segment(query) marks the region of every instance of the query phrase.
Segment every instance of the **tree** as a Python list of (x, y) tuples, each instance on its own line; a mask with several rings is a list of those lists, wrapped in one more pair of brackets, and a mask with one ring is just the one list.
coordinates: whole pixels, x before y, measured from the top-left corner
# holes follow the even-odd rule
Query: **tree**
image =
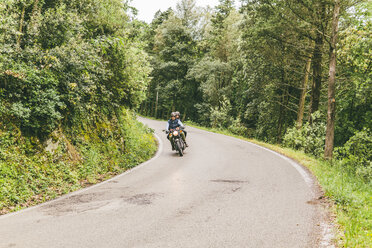
[(321, 92), (322, 80), (322, 67), (323, 55), (324, 39), (325, 31), (327, 24), (326, 8), (327, 8), (325, 1), (320, 0), (316, 2), (315, 7), (315, 13), (314, 17), (315, 19), (313, 27), (315, 33), (315, 37), (313, 38), (315, 42), (312, 58), (313, 62), (313, 77), (312, 92), (311, 96), (309, 120), (311, 121), (311, 114), (315, 112), (319, 109), (320, 96)]
[(335, 0), (334, 5), (332, 27), (332, 31), (330, 45), (330, 59), (329, 72), (328, 95), (328, 104), (327, 123), (326, 140), (324, 157), (328, 159), (332, 158), (333, 149), (334, 145), (334, 133), (335, 113), (336, 109), (335, 108), (336, 103), (335, 96), (336, 71), (336, 64), (337, 56), (336, 54), (337, 50), (336, 43), (337, 45), (338, 30), (338, 26), (340, 10), (340, 4), (339, 0)]
[(0, 106), (1, 116), (21, 130), (25, 134), (45, 138), (57, 127), (66, 128), (75, 127), (75, 123), (98, 122), (102, 119), (114, 116), (122, 107), (135, 108), (145, 99), (143, 93), (147, 86), (150, 70), (146, 55), (143, 51), (141, 41), (133, 34), (127, 13), (129, 6), (119, 0), (86, 0), (80, 1), (54, 0), (38, 0), (28, 1), (19, 0), (15, 1), (1, 1), (0, 10), (6, 11), (6, 17), (1, 11), (0, 34), (1, 43), (0, 68)]
[[(200, 85), (200, 89), (203, 94), (203, 102), (196, 105), (198, 112), (198, 118), (208, 125), (214, 116), (216, 116), (218, 111), (229, 111), (230, 116), (233, 111), (231, 103), (229, 99), (233, 101), (233, 97), (234, 84), (233, 75), (239, 62), (238, 48), (240, 43), (241, 31), (240, 33), (239, 25), (242, 19), (242, 15), (235, 10), (232, 5), (232, 1), (221, 1), (212, 15), (211, 21), (211, 25), (202, 42), (207, 49), (203, 51), (202, 59), (189, 70), (188, 77), (195, 79)], [(231, 118), (225, 114), (220, 116), (225, 116), (228, 120), (223, 122), (227, 128)], [(225, 107), (229, 104), (229, 108)]]
[(344, 12), (341, 12), (342, 16), (340, 20), (340, 25), (337, 62), (338, 62), (336, 91), (337, 107), (335, 129), (335, 146), (342, 146), (351, 137), (356, 133), (364, 128), (372, 129), (372, 111), (370, 107), (372, 104), (372, 75), (370, 53), (372, 46), (371, 30), (372, 26), (372, 21), (371, 16), (372, 10), (370, 5), (366, 2), (362, 2)]
[(198, 17), (196, 11), (196, 1), (194, 0), (181, 0), (177, 3), (176, 8), (176, 13), (178, 16), (182, 21), (182, 25), (190, 29), (197, 24), (198, 20)]
[(194, 113), (194, 105), (198, 98), (198, 84), (193, 80), (186, 77), (188, 70), (192, 66), (196, 53), (196, 44), (192, 37), (191, 30), (186, 27), (181, 19), (173, 14), (170, 14), (169, 18), (166, 20), (157, 28), (154, 45), (154, 50), (155, 54), (153, 61), (153, 67), (151, 87), (154, 91), (148, 93), (153, 104), (153, 114), (155, 101), (158, 94), (159, 103), (158, 108), (162, 117), (168, 116), (169, 112), (177, 110), (181, 111), (183, 114)]
[[(270, 0), (244, 1), (239, 11), (235, 9), (233, 0), (221, 0), (218, 6), (208, 15), (197, 15), (195, 1), (180, 1), (178, 10), (159, 26), (154, 33), (153, 59), (152, 63), (154, 68), (145, 109), (154, 110), (157, 94), (159, 115), (163, 116), (174, 108), (183, 109), (187, 106), (187, 118), (205, 125), (215, 125), (222, 128), (245, 130), (245, 135), (272, 142), (281, 142), (287, 131), (296, 125), (300, 134), (305, 127), (311, 128), (320, 123), (322, 128), (325, 121), (327, 108), (326, 104), (325, 83), (330, 89), (330, 95), (338, 99), (337, 112), (331, 110), (329, 120), (334, 120), (335, 146), (341, 146), (358, 131), (371, 125), (370, 54), (370, 12), (366, 0), (359, 3), (349, 0), (340, 0), (340, 38), (337, 51), (341, 56), (334, 57), (334, 52), (327, 54), (328, 43), (333, 50), (336, 43), (332, 44), (332, 18), (334, 11), (333, 1), (315, 0)], [(334, 86), (330, 76), (328, 83), (324, 80), (327, 71), (325, 65), (328, 58), (331, 69), (337, 60), (337, 73), (332, 76), (338, 83)], [(319, 149), (324, 149), (325, 136), (313, 138), (318, 140)], [(316, 116), (319, 123), (312, 124), (311, 115)], [(177, 103), (169, 92), (177, 92)], [(205, 24), (203, 29), (198, 28), (201, 18)], [(315, 134), (322, 135), (322, 131)], [(177, 53), (183, 49), (183, 53)]]
[(301, 128), (303, 121), (304, 111), (305, 103), (307, 92), (309, 75), (310, 73), (311, 61), (311, 57), (309, 57), (305, 67), (305, 75), (303, 80), (302, 89), (297, 116), (297, 128)]

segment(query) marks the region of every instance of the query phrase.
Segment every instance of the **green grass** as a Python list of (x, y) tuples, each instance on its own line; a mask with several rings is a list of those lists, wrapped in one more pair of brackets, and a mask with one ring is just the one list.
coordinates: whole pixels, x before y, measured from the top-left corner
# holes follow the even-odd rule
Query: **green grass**
[(240, 136), (235, 135), (228, 131), (224, 130), (203, 127), (187, 121), (187, 125), (208, 131), (222, 134), (245, 140), (270, 149), (293, 159), (307, 168), (315, 175), (325, 194), (333, 203), (332, 208), (335, 215), (338, 229), (337, 240), (339, 247), (372, 247), (372, 185), (362, 180), (353, 173), (351, 173), (338, 161), (331, 162), (317, 159), (302, 152), (276, 145), (270, 144)]
[[(114, 123), (109, 121), (103, 122), (91, 129), (75, 130), (77, 134), (64, 135), (64, 131), (55, 133), (52, 138), (59, 141), (58, 149), (52, 154), (46, 152), (40, 141), (30, 138), (26, 138), (19, 134), (15, 135), (14, 130), (0, 130), (0, 214), (16, 211), (31, 206), (53, 199), (59, 196), (102, 181), (121, 173), (151, 158), (157, 149), (157, 144), (152, 132), (136, 120), (130, 111), (123, 110), (121, 118)], [(75, 144), (71, 146), (72, 139)]]

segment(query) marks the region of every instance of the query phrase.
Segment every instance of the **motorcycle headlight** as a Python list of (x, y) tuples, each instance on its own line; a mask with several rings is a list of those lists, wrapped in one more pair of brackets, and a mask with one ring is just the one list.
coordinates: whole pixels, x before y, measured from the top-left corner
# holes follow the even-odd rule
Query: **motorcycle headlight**
[(174, 131), (173, 134), (175, 136), (179, 135), (178, 134), (178, 131)]

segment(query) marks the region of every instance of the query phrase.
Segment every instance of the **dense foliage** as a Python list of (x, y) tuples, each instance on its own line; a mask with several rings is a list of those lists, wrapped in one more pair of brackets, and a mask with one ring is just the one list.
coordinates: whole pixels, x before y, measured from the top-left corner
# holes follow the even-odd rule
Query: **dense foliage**
[[(51, 139), (48, 143), (47, 149), (38, 149), (32, 144), (32, 140), (27, 140), (14, 130), (0, 131), (0, 214), (26, 207), (51, 199), (57, 196), (109, 178), (130, 168), (150, 158), (156, 150), (153, 134), (144, 126), (136, 120), (134, 115), (129, 110), (124, 110), (121, 114), (119, 119), (114, 118), (109, 122), (96, 123), (96, 128), (74, 129), (78, 138), (74, 138), (73, 131), (66, 135), (57, 130), (51, 134)], [(75, 141), (73, 145), (70, 140)]]
[(147, 31), (148, 44), (146, 50), (150, 55), (153, 68), (151, 81), (147, 91), (147, 98), (140, 108), (143, 114), (163, 119), (167, 118), (170, 112), (178, 110), (183, 114), (182, 118), (196, 124), (242, 136), (281, 145), (304, 152), (316, 158), (331, 158), (335, 149), (332, 161), (322, 162), (312, 159), (312, 169), (317, 176), (326, 193), (336, 204), (339, 223), (344, 227), (342, 233), (343, 244), (349, 247), (369, 247), (371, 226), (370, 203), (372, 176), (371, 164), (372, 114), (372, 76), (371, 63), (372, 59), (371, 6), (368, 1), (338, 0), (329, 1), (321, 0), (241, 0), (239, 8), (234, 0), (221, 0), (214, 9), (197, 7), (194, 0), (180, 0), (176, 9), (157, 13)]
[(93, 119), (102, 116), (112, 116), (122, 107), (137, 107), (144, 98), (144, 91), (147, 85), (150, 69), (147, 57), (143, 51), (141, 43), (135, 36), (131, 35), (132, 24), (127, 13), (129, 7), (118, 0), (111, 1), (86, 0), (77, 2), (60, 0), (56, 1), (43, 0), (25, 1), (6, 0), (0, 3), (2, 11), (2, 21), (0, 25), (0, 41), (1, 45), (0, 62), (0, 112), (5, 125), (8, 121), (20, 128), (23, 133), (40, 137), (47, 135), (59, 126), (70, 126), (87, 118)]
[(326, 129), (325, 124), (322, 120), (319, 112), (315, 112), (312, 117), (313, 122), (309, 123), (305, 123), (301, 128), (293, 127), (288, 129), (286, 135), (284, 136), (283, 143), (284, 146), (292, 148), (296, 150), (301, 150), (308, 154), (311, 154), (318, 157), (322, 156), (324, 147), (325, 139), (324, 141), (325, 133)]
[[(213, 10), (198, 8), (193, 0), (181, 0), (176, 9), (157, 13), (148, 30), (149, 41), (147, 51), (151, 54), (153, 69), (147, 100), (142, 104), (141, 111), (145, 114), (160, 118), (166, 118), (171, 111), (180, 110), (185, 119), (207, 126), (228, 129), (232, 132), (265, 141), (284, 144), (294, 148), (303, 149), (308, 153), (319, 157), (323, 156), (325, 143), (327, 116), (327, 76), (329, 72), (329, 50), (331, 46), (332, 17), (335, 1), (306, 1), (276, 0), (241, 1), (241, 6), (237, 9), (233, 0), (220, 0), (220, 4)], [(339, 25), (338, 56), (336, 92), (336, 102), (335, 147), (341, 147), (352, 137), (365, 128), (364, 134), (371, 138), (372, 116), (371, 102), (372, 98), (371, 65), (371, 6), (365, 1), (350, 1), (342, 0)], [(316, 121), (311, 117), (317, 112)]]
[(151, 69), (148, 56), (143, 48), (144, 44), (136, 27), (139, 22), (131, 19), (132, 9), (127, 3), (120, 0), (83, 0), (79, 1), (59, 0), (5, 0), (0, 2), (0, 191), (0, 209), (2, 213), (41, 202), (90, 183), (96, 182), (120, 172), (151, 157), (156, 147), (155, 141), (148, 129), (137, 123), (132, 115), (131, 111), (139, 106), (144, 99)]

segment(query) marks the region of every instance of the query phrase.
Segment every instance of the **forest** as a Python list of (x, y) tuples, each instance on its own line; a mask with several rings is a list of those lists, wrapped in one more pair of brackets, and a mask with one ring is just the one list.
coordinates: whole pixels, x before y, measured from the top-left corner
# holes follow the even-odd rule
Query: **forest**
[(341, 204), (343, 213), (351, 219), (345, 208), (352, 207), (351, 213), (366, 213), (351, 230), (358, 229), (354, 234), (345, 234), (353, 238), (360, 235), (368, 247), (367, 231), (371, 229), (370, 201), (372, 177), (372, 4), (367, 0), (220, 0), (216, 8), (196, 6), (196, 0), (179, 0), (176, 8), (157, 12), (150, 24), (136, 19), (137, 11), (128, 0), (0, 0), (0, 214), (18, 210), (101, 181), (120, 173), (150, 158), (156, 152), (156, 141), (151, 130), (136, 120), (136, 113), (149, 117), (166, 120), (172, 111), (181, 111), (181, 119), (189, 123), (301, 151), (313, 158), (327, 163), (325, 170), (333, 170), (342, 175), (334, 179), (352, 185), (341, 189), (329, 177), (323, 186), (335, 202)]
[(183, 118), (204, 126), (229, 130), (233, 133), (272, 143), (284, 145), (320, 157), (330, 158), (334, 155), (339, 159), (345, 158), (355, 165), (361, 165), (357, 173), (370, 179), (371, 174), (372, 83), (371, 60), (372, 56), (371, 21), (372, 6), (366, 1), (323, 1), (261, 0), (241, 1), (239, 9), (233, 0), (221, 0), (219, 5), (214, 9), (196, 7), (195, 1), (183, 0), (178, 3), (177, 8), (157, 13), (149, 27), (145, 27), (146, 31), (143, 40), (147, 41), (146, 51), (151, 57), (152, 73), (146, 99), (141, 105), (140, 112), (146, 115), (166, 119), (171, 111), (181, 111)]

